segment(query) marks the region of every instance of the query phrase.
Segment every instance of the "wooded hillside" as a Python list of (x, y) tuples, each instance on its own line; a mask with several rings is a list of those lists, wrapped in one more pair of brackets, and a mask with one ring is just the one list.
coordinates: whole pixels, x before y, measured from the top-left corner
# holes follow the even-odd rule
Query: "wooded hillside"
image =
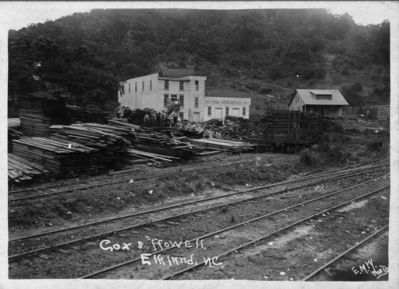
[(385, 104), (389, 102), (389, 22), (384, 22), (379, 25), (358, 26), (349, 15), (335, 16), (322, 9), (313, 10), (249, 10), (237, 11), (173, 10), (94, 10), (89, 13), (79, 13), (56, 20), (9, 32), (9, 100), (16, 103), (19, 96), (39, 91), (53, 95), (64, 95), (69, 97), (69, 102), (76, 105), (109, 109), (115, 106), (118, 81), (153, 72), (161, 67), (185, 67), (194, 68), (207, 74), (207, 93), (231, 94), (236, 92), (253, 97), (254, 109), (262, 110), (263, 106), (270, 102), (286, 106), (290, 94), (294, 88), (339, 88), (352, 105), (373, 104)]

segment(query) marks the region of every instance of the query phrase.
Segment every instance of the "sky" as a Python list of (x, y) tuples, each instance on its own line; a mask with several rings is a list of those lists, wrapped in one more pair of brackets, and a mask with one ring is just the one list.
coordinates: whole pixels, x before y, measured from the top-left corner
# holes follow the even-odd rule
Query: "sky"
[(70, 15), (76, 12), (88, 12), (92, 9), (99, 8), (184, 8), (223, 9), (264, 8), (325, 8), (330, 10), (334, 14), (342, 14), (346, 12), (354, 18), (355, 22), (362, 25), (377, 24), (387, 19), (392, 19), (393, 15), (399, 16), (399, 3), (389, 2), (370, 1), (358, 2), (339, 1), (335, 2), (269, 2), (240, 2), (228, 2), (226, 3), (216, 2), (138, 2), (55, 2), (4, 2), (0, 3), (0, 9), (3, 13), (0, 12), (0, 25), (4, 25), (9, 29), (14, 29), (18, 30), (31, 24), (42, 23), (48, 20), (54, 20), (64, 16)]

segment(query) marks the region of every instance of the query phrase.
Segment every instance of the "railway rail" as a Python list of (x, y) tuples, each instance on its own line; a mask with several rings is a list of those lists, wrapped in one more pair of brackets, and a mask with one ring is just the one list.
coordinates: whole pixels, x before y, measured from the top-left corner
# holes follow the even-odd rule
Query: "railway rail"
[[(55, 195), (59, 194), (70, 193), (89, 189), (109, 186), (121, 184), (125, 183), (132, 178), (131, 172), (141, 172), (139, 171), (131, 171), (121, 174), (124, 175), (128, 175), (127, 179), (118, 177), (118, 179), (107, 182), (101, 183), (101, 181), (109, 180), (112, 176), (107, 175), (98, 179), (94, 179), (87, 181), (79, 181), (72, 185), (68, 185), (68, 187), (64, 184), (56, 184), (47, 186), (28, 188), (17, 190), (9, 191), (9, 201), (11, 202), (22, 201)], [(148, 180), (155, 178), (166, 178), (174, 175), (177, 173), (181, 175), (197, 172), (219, 169), (228, 166), (253, 162), (257, 160), (254, 159), (241, 160), (231, 161), (216, 165), (188, 168), (184, 168), (184, 170), (180, 167), (165, 171), (159, 171), (148, 174), (147, 172), (134, 176), (133, 178), (135, 182)], [(270, 161), (279, 157), (273, 157), (266, 160)]]
[[(314, 214), (305, 217), (264, 235), (256, 239), (234, 247), (214, 256), (220, 261), (224, 257), (231, 254), (236, 253), (245, 248), (255, 245), (260, 242), (268, 239), (295, 227), (317, 217), (319, 217), (334, 210), (338, 209), (352, 203), (368, 197), (388, 189), (390, 186), (386, 186), (373, 191), (331, 206)], [(303, 206), (307, 203), (314, 202), (318, 200), (338, 194), (340, 192), (335, 192), (327, 196), (323, 196), (281, 209), (276, 211), (232, 226), (208, 233), (191, 240), (189, 241), (194, 242), (198, 239), (204, 240), (205, 239), (249, 224), (275, 215), (284, 212)], [(134, 259), (118, 264), (110, 266), (89, 274), (79, 277), (83, 279), (92, 278), (103, 274), (108, 273), (123, 267), (139, 262), (142, 258), (134, 258)], [(204, 261), (177, 271), (163, 275), (160, 279), (165, 280), (174, 278), (177, 276), (205, 265), (205, 261)], [(153, 255), (163, 253), (167, 251), (178, 250), (175, 248), (169, 248), (149, 253), (148, 254)], [(181, 254), (181, 252), (176, 254), (177, 255)]]
[(377, 237), (384, 233), (389, 229), (389, 225), (387, 224), (359, 242), (353, 246), (341, 253), (331, 260), (327, 262), (302, 279), (302, 281), (310, 281), (313, 279), (323, 271), (334, 263), (342, 259), (346, 256), (353, 252), (357, 249), (365, 245), (372, 240)]
[[(75, 181), (72, 187), (68, 182), (68, 189), (65, 189), (65, 183), (56, 183), (12, 190), (8, 191), (10, 195), (15, 195), (30, 192), (35, 192), (37, 193), (41, 190), (53, 190), (59, 188), (63, 188), (58, 192), (69, 192), (75, 190), (81, 190), (108, 185), (120, 184), (126, 182), (126, 179), (121, 179), (115, 180), (109, 183), (97, 184), (96, 182), (108, 180), (112, 177), (116, 176), (120, 177), (126, 176), (130, 176), (131, 173), (142, 172), (142, 170), (138, 169), (136, 170), (125, 170), (118, 174), (115, 173), (83, 180)], [(202, 167), (186, 168), (182, 171), (182, 167), (170, 168), (166, 172), (162, 171), (153, 172), (152, 174), (145, 173), (141, 175), (135, 176), (135, 180), (144, 180), (154, 178), (171, 176), (177, 172), (186, 174), (187, 173), (198, 172), (210, 169), (215, 169), (236, 164), (247, 163), (255, 161), (257, 157), (251, 159), (227, 161), (219, 161), (219, 164), (214, 165), (206, 165)], [(346, 168), (353, 168), (373, 163), (377, 163), (382, 160), (387, 159), (388, 154), (374, 158), (370, 160), (349, 166)], [(274, 154), (270, 154), (271, 158), (266, 160), (272, 160), (281, 156)], [(50, 195), (55, 193), (57, 192), (50, 192)], [(262, 156), (266, 156), (263, 153)]]
[[(126, 183), (129, 179), (120, 179), (105, 183), (83, 183), (78, 184), (81, 186), (76, 187), (73, 185), (65, 189), (65, 184), (51, 186), (44, 188), (45, 192), (39, 191), (39, 188), (34, 188), (15, 191), (11, 191), (9, 194), (9, 202), (17, 202), (41, 198), (60, 194), (71, 193), (93, 188), (96, 188), (109, 186)], [(134, 181), (143, 181), (154, 178), (166, 178), (172, 176), (178, 171), (179, 175), (197, 172), (197, 173), (210, 170), (217, 169), (224, 167), (256, 161), (256, 159), (252, 159), (250, 160), (242, 160), (232, 161), (217, 165), (207, 166), (200, 168), (189, 168), (182, 170), (179, 168), (176, 170), (164, 172), (156, 172), (152, 174), (146, 174), (134, 176)], [(384, 156), (376, 159), (347, 167), (346, 169), (353, 169), (370, 164), (385, 160), (386, 156)], [(330, 174), (341, 171), (343, 169), (336, 169), (318, 173), (321, 174)], [(267, 159), (268, 161), (278, 158), (278, 156)], [(97, 180), (93, 180), (92, 182), (97, 182)], [(105, 177), (104, 180), (108, 178)]]
[[(125, 218), (134, 217), (140, 216), (144, 214), (160, 212), (165, 210), (194, 204), (198, 204), (202, 202), (211, 201), (224, 198), (231, 197), (258, 190), (270, 188), (278, 186), (285, 185), (293, 184), (305, 181), (312, 180), (319, 177), (330, 176), (329, 172), (324, 173), (320, 173), (308, 176), (298, 179), (279, 182), (256, 187), (239, 191), (230, 191), (229, 193), (217, 196), (207, 197), (209, 198), (198, 199), (193, 201), (183, 202), (178, 203), (160, 207), (148, 210), (145, 210), (126, 215), (104, 219), (100, 221), (83, 224), (69, 228), (65, 228), (53, 231), (47, 231), (41, 234), (29, 235), (24, 237), (18, 238), (18, 240), (23, 240), (29, 238), (42, 236), (47, 234), (56, 233), (73, 229), (86, 227), (94, 224), (98, 224), (116, 220), (120, 220)], [(348, 175), (339, 175), (330, 179), (326, 179), (320, 180), (324, 182), (332, 181), (347, 177)], [(383, 168), (385, 164), (378, 165), (364, 168), (364, 170), (374, 169), (378, 169)], [(358, 171), (359, 169), (340, 170), (340, 173), (350, 173), (354, 171)], [(321, 181), (316, 181), (305, 185), (308, 186), (317, 184)], [(359, 172), (359, 173), (350, 175), (351, 176), (355, 176), (363, 174), (368, 172)], [(16, 238), (11, 237), (9, 241), (13, 241), (17, 240)]]
[[(298, 183), (311, 180), (320, 177), (320, 175), (313, 177), (308, 177), (305, 179), (286, 181), (228, 193), (221, 195), (175, 204), (164, 206), (157, 208), (136, 212), (122, 216), (115, 217), (73, 226), (60, 228), (55, 230), (32, 234), (20, 237), (9, 237), (10, 244), (51, 235), (63, 233), (76, 230), (100, 225), (106, 223), (117, 222), (128, 218), (134, 220), (134, 225), (130, 224), (121, 228), (106, 230), (102, 229), (102, 232), (90, 236), (72, 240), (68, 237), (69, 241), (51, 245), (21, 253), (13, 254), (8, 258), (13, 259), (20, 258), (30, 254), (37, 253), (80, 242), (139, 227), (162, 221), (169, 220), (198, 213), (216, 209), (221, 207), (235, 205), (244, 202), (268, 197), (286, 192), (337, 180), (367, 174), (369, 173), (368, 168), (354, 174), (352, 170), (346, 171), (340, 175), (330, 177), (298, 185), (291, 188), (285, 187), (274, 192), (263, 192), (260, 190), (268, 189), (279, 186)], [(154, 219), (151, 215), (157, 216), (160, 212), (174, 209), (180, 209), (174, 214), (170, 212), (164, 217)], [(207, 202), (212, 202), (211, 206), (207, 205), (198, 209), (195, 208), (201, 203)], [(260, 195), (250, 196), (244, 194), (260, 191)], [(385, 167), (383, 165), (373, 166), (372, 169)], [(136, 221), (141, 215), (145, 222)], [(243, 196), (243, 199), (235, 199), (236, 196)], [(217, 200), (223, 200), (219, 203), (213, 203)], [(326, 175), (321, 175), (322, 178)]]
[[(230, 227), (215, 231), (202, 236), (197, 238), (205, 238), (219, 233), (228, 230), (254, 222), (258, 221), (258, 220), (270, 217), (282, 212), (286, 212), (295, 208), (298, 208), (310, 203), (327, 198), (333, 196), (337, 195), (343, 192), (365, 184), (363, 183), (331, 193), (314, 198), (301, 203), (290, 206), (284, 208), (250, 220), (247, 220), (243, 222)], [(114, 265), (108, 268), (104, 272), (104, 269), (95, 272), (84, 276), (81, 278), (86, 278), (93, 277), (99, 274), (101, 274), (110, 270), (136, 262), (141, 258), (135, 258), (137, 259), (130, 260), (117, 265)], [(360, 198), (365, 197), (385, 189), (389, 187), (386, 187), (379, 190), (374, 191), (371, 193), (365, 194), (358, 198), (352, 199), (348, 202), (351, 202), (359, 199)], [(312, 215), (313, 217), (322, 214), (322, 213)], [(327, 209), (321, 212), (329, 211)], [(153, 253), (160, 253), (161, 251)], [(368, 181), (371, 182), (372, 180)]]

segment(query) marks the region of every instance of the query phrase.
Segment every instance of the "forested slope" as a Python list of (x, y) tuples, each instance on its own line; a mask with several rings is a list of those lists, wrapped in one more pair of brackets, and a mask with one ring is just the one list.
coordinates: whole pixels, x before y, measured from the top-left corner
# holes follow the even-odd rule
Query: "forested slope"
[(389, 103), (389, 22), (384, 22), (379, 25), (358, 26), (349, 15), (334, 16), (325, 10), (312, 10), (254, 10), (232, 11), (180, 10), (94, 10), (89, 13), (79, 13), (42, 24), (34, 25), (9, 33), (9, 100), (16, 102), (20, 96), (39, 91), (53, 95), (66, 95), (73, 104), (109, 109), (115, 105), (119, 81), (152, 72), (162, 67), (188, 67), (196, 69), (208, 75), (207, 86), (208, 94), (230, 95), (236, 93), (253, 98), (253, 109), (260, 112), (267, 103), (286, 105), (294, 88), (339, 88), (353, 105)]

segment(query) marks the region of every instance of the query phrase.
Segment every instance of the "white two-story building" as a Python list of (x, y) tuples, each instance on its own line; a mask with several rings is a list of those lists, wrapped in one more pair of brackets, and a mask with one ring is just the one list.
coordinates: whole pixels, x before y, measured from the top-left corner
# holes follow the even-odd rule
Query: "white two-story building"
[(205, 96), (205, 85), (206, 77), (198, 74), (189, 69), (167, 69), (161, 72), (126, 80), (122, 83), (118, 93), (118, 101), (120, 105), (132, 109), (139, 109), (150, 108), (160, 112), (165, 111), (168, 103), (172, 101), (177, 101), (180, 105), (180, 118), (186, 120), (197, 122), (202, 122), (213, 118), (224, 119), (226, 115), (238, 116), (246, 118), (249, 118), (249, 107), (251, 102), (250, 98), (233, 98)]

